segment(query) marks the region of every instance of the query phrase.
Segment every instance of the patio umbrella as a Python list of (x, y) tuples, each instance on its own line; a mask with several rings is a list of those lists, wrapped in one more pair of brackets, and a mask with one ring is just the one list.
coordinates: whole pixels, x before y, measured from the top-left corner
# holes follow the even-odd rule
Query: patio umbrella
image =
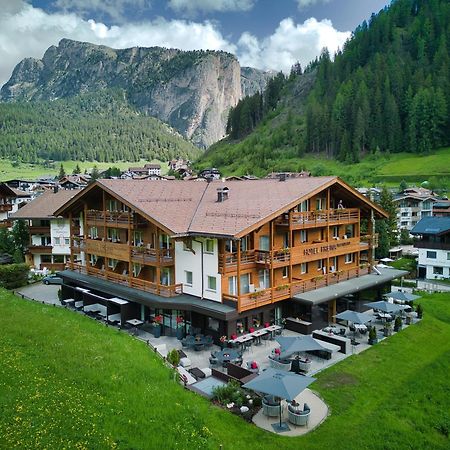
[(405, 301), (405, 302), (409, 301), (413, 301), (419, 299), (420, 297), (416, 295), (400, 291), (393, 291), (386, 294), (387, 297), (390, 297), (396, 300)]
[(394, 313), (399, 311), (405, 309), (405, 306), (388, 302), (389, 301), (378, 301), (374, 302), (366, 303), (365, 305), (374, 309), (375, 309), (388, 313)]
[[(297, 396), (313, 382), (315, 381), (315, 378), (305, 376), (297, 375), (293, 373), (281, 371), (270, 368), (264, 371), (252, 380), (242, 386), (242, 387), (266, 394), (275, 396), (288, 401), (292, 401)], [(283, 430), (282, 421), (282, 417), (281, 400), (280, 402), (280, 431)]]
[(277, 342), (280, 344), (282, 352), (282, 356), (287, 357), (293, 354), (302, 352), (318, 350), (325, 350), (326, 348), (319, 343), (316, 339), (309, 335), (293, 337), (280, 337), (276, 338)]
[(350, 310), (346, 310), (336, 315), (336, 319), (338, 319), (354, 323), (360, 324), (364, 324), (373, 320), (373, 317), (366, 313), (362, 313)]

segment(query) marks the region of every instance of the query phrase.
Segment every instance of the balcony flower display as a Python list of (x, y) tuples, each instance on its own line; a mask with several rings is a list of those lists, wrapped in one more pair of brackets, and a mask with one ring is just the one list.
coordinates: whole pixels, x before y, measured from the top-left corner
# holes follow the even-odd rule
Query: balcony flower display
[(184, 318), (181, 316), (177, 316), (176, 319), (176, 335), (178, 340), (182, 340), (184, 336)]
[(158, 315), (154, 317), (153, 322), (154, 326), (153, 329), (153, 333), (155, 337), (155, 338), (159, 338), (161, 335), (161, 325), (163, 321), (163, 317), (160, 315)]
[(241, 322), (238, 322), (236, 326), (237, 328), (238, 333), (241, 333), (242, 334), (244, 330), (243, 325)]

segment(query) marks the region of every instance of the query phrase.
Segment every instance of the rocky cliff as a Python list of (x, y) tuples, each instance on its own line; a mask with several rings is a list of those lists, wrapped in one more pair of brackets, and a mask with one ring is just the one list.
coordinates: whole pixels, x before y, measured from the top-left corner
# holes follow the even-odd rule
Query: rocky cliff
[(28, 101), (51, 100), (109, 88), (122, 88), (126, 93), (128, 101), (141, 110), (169, 124), (200, 147), (206, 147), (224, 136), (229, 107), (235, 106), (244, 93), (248, 95), (264, 87), (269, 75), (253, 69), (243, 69), (243, 77), (237, 59), (229, 53), (213, 51), (183, 51), (158, 47), (146, 48), (137, 47), (119, 50), (103, 46), (63, 39), (59, 44), (48, 49), (41, 60), (30, 58), (25, 59), (16, 66), (10, 79), (0, 90), (0, 101)]

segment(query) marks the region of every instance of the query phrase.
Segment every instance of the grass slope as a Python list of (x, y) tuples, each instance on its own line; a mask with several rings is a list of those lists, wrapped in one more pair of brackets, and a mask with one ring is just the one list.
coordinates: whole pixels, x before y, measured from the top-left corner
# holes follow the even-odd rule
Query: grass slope
[(224, 449), (261, 448), (266, 449), (354, 449), (449, 448), (450, 396), (448, 381), (450, 361), (450, 296), (446, 294), (427, 295), (422, 301), (425, 312), (424, 320), (360, 355), (353, 356), (323, 372), (313, 386), (331, 407), (331, 416), (316, 430), (303, 437), (289, 438), (265, 432), (212, 405), (204, 399), (183, 389), (173, 379), (173, 374), (141, 343), (124, 334), (66, 310), (21, 300), (4, 290), (0, 294), (0, 431), (2, 448), (112, 448), (217, 449), (222, 444)]
[(95, 164), (100, 171), (108, 169), (110, 167), (116, 167), (122, 170), (125, 170), (130, 167), (137, 167), (149, 162), (154, 163), (160, 163), (162, 174), (167, 174), (168, 170), (168, 163), (157, 160), (134, 162), (119, 161), (113, 162), (89, 162), (67, 161), (56, 161), (52, 167), (45, 167), (44, 164), (20, 163), (21, 164), (13, 163), (10, 160), (0, 159), (0, 182), (15, 179), (33, 180), (39, 177), (47, 177), (45, 176), (56, 177), (59, 173), (60, 165), (63, 164), (66, 174), (71, 174), (78, 164), (83, 173), (86, 168), (90, 172)]
[[(352, 184), (366, 186), (382, 183), (391, 186), (398, 186), (403, 179), (411, 184), (419, 184), (425, 181), (431, 181), (444, 188), (450, 188), (450, 147), (439, 149), (428, 155), (421, 155), (406, 153), (371, 155), (365, 157), (358, 163), (351, 164), (331, 159), (319, 154), (306, 154), (301, 157), (295, 155), (295, 149), (288, 148), (285, 152), (281, 149), (277, 152), (274, 158), (268, 159), (264, 157), (264, 149), (258, 149), (260, 153), (248, 154), (245, 150), (247, 145), (245, 140), (240, 143), (233, 144), (223, 141), (215, 145), (201, 157), (197, 164), (198, 168), (217, 167), (226, 175), (242, 175), (249, 173), (264, 177), (269, 171), (295, 171), (306, 170), (312, 172), (313, 176), (330, 175), (337, 175)], [(257, 143), (252, 148), (257, 148)]]

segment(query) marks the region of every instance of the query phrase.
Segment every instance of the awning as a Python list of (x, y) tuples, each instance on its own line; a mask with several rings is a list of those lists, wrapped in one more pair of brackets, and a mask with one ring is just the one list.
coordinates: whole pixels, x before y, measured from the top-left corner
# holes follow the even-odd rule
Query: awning
[(300, 303), (314, 305), (322, 303), (333, 299), (337, 299), (346, 295), (351, 294), (375, 287), (381, 286), (385, 283), (397, 278), (407, 275), (407, 271), (392, 269), (384, 269), (378, 268), (379, 274), (371, 274), (365, 275), (314, 290), (299, 294), (294, 295), (292, 299)]
[(222, 320), (230, 320), (239, 316), (236, 309), (228, 305), (210, 300), (203, 299), (189, 295), (183, 294), (173, 297), (168, 298), (101, 279), (69, 270), (65, 270), (58, 273), (63, 279), (64, 285), (68, 283), (73, 283), (77, 285), (76, 289), (83, 291), (87, 289), (94, 290), (122, 299), (138, 303), (154, 308), (177, 309), (194, 312)]

